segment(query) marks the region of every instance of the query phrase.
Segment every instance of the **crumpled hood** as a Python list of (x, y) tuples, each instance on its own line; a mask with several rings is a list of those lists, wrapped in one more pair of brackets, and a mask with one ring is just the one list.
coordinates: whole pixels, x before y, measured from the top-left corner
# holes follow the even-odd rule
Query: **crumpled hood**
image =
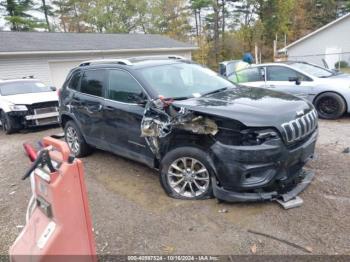
[(50, 92), (30, 93), (13, 95), (7, 96), (3, 96), (2, 98), (10, 103), (20, 105), (29, 105), (37, 103), (45, 102), (58, 101), (58, 96), (56, 92), (52, 91)]
[(187, 109), (209, 115), (213, 115), (240, 121), (240, 122), (249, 127), (275, 127), (281, 131), (281, 124), (288, 122), (297, 118), (298, 113), (302, 112), (305, 113), (313, 109), (313, 106), (305, 100), (288, 94), (259, 88), (237, 87), (221, 92), (197, 98), (193, 98), (174, 102), (174, 106), (187, 108)]

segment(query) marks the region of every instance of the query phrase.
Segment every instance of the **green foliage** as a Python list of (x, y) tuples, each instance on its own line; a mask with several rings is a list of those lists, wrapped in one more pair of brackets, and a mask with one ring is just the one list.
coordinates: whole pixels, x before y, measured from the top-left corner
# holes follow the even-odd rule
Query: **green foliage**
[(34, 4), (32, 0), (1, 0), (0, 4), (5, 10), (6, 14), (5, 16), (5, 20), (10, 26), (12, 31), (31, 31), (37, 28), (44, 28), (45, 24), (40, 20), (34, 17), (27, 12), (34, 9)]
[(41, 3), (37, 9), (38, 11), (43, 13), (45, 17), (46, 27), (47, 30), (50, 31), (52, 30), (49, 19), (49, 17), (52, 17), (54, 15), (53, 8), (49, 3), (48, 5), (48, 0), (41, 0)]
[(152, 33), (165, 34), (175, 39), (182, 40), (187, 40), (189, 36), (190, 31), (192, 27), (191, 26), (189, 20), (190, 13), (188, 8), (186, 5), (186, 1), (182, 0), (156, 0), (152, 2), (151, 9), (151, 16), (149, 20), (149, 27), (146, 33)]
[(349, 66), (349, 64), (345, 61), (340, 61), (335, 64), (335, 68), (339, 68), (343, 69), (344, 68), (348, 68)]
[[(215, 68), (221, 60), (240, 59), (245, 52), (254, 52), (255, 46), (258, 46), (264, 60), (272, 60), (274, 39), (278, 39), (279, 49), (284, 44), (285, 38), (290, 42), (299, 38), (350, 11), (350, 0), (208, 0), (83, 0), (0, 0), (0, 4), (6, 12), (5, 18), (12, 30), (21, 31), (34, 30), (38, 28), (68, 32), (134, 33), (148, 33), (163, 34), (182, 41), (190, 41), (198, 46), (198, 50), (194, 52), (193, 57), (197, 61)], [(36, 10), (44, 14), (45, 21), (41, 21), (30, 15), (30, 10)]]

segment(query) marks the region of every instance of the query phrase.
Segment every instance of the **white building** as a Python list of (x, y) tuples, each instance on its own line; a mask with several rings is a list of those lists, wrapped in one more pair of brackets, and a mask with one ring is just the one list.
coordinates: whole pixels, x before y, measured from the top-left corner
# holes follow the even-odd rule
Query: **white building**
[(174, 40), (164, 36), (148, 34), (105, 34), (83, 33), (57, 33), (35, 32), (0, 32), (0, 79), (19, 78), (27, 76), (33, 76), (38, 79), (49, 85), (61, 87), (70, 69), (78, 65), (80, 62), (92, 59), (115, 58), (152, 55), (179, 55), (191, 59), (191, 52), (196, 48), (192, 45)]
[(324, 66), (325, 62), (328, 64), (329, 68), (333, 69), (338, 61), (346, 61), (350, 66), (350, 14), (347, 14), (298, 40), (288, 45), (279, 51), (288, 54), (288, 60), (300, 60)]

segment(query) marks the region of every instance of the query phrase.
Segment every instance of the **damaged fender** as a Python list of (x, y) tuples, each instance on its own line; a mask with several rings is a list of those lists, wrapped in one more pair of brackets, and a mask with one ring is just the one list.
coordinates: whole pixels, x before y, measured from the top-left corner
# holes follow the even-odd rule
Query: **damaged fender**
[(160, 138), (163, 138), (169, 135), (175, 129), (179, 129), (191, 132), (195, 134), (200, 134), (215, 135), (218, 131), (218, 127), (216, 123), (208, 117), (194, 114), (194, 112), (183, 107), (179, 108), (172, 105), (171, 101), (166, 101), (162, 99), (156, 99), (148, 102), (145, 108), (144, 115), (141, 124), (141, 136), (145, 138), (149, 147), (158, 159), (160, 158)]

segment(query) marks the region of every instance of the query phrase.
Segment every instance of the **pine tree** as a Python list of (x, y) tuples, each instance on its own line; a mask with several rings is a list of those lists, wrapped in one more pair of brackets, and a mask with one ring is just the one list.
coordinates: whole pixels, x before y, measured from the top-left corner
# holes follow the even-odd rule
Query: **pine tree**
[(34, 6), (32, 0), (2, 0), (0, 4), (5, 10), (6, 14), (5, 19), (10, 26), (12, 31), (31, 31), (37, 28), (42, 28), (46, 26), (38, 19), (29, 14), (28, 11), (33, 10)]
[(44, 14), (46, 25), (48, 31), (52, 31), (52, 28), (50, 24), (49, 17), (52, 17), (54, 15), (53, 11), (53, 7), (49, 4), (47, 0), (41, 0), (41, 4), (39, 8), (37, 9), (40, 11)]

